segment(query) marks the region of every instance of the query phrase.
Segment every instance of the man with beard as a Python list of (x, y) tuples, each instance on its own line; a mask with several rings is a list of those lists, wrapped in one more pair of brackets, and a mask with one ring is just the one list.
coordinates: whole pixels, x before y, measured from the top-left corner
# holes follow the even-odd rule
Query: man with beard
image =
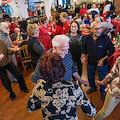
[[(12, 48), (13, 48), (13, 44), (10, 38), (9, 34), (10, 30), (8, 24), (4, 22), (1, 22), (0, 25), (0, 39), (2, 39), (5, 43), (9, 49)], [(13, 63), (17, 66), (17, 64), (16, 60), (15, 55), (9, 55), (9, 57)], [(12, 82), (17, 82), (17, 81), (13, 75), (9, 72), (8, 73), (10, 78)]]
[(20, 49), (18, 48), (14, 48), (8, 49), (7, 45), (5, 44), (3, 40), (0, 39), (0, 53), (1, 51), (0, 57), (2, 54), (2, 58), (0, 60), (0, 75), (2, 83), (7, 90), (10, 94), (10, 99), (13, 100), (14, 100), (16, 96), (12, 89), (11, 84), (11, 82), (10, 82), (8, 77), (7, 74), (6, 70), (10, 71), (16, 78), (17, 79), (19, 84), (20, 90), (26, 93), (30, 92), (29, 91), (27, 88), (26, 83), (25, 85), (25, 81), (22, 74), (18, 69), (11, 61), (8, 56), (8, 55), (13, 54), (13, 53), (18, 51)]
[[(109, 37), (106, 35), (102, 33), (102, 26), (101, 22), (95, 21), (91, 24), (92, 29), (92, 33), (85, 37), (84, 41), (83, 42), (83, 54), (81, 56), (81, 62), (84, 63), (85, 63), (86, 59), (86, 57), (85, 55), (89, 54), (88, 55), (87, 72), (88, 78), (90, 89), (88, 89), (87, 94), (89, 94), (95, 91), (96, 91), (97, 87), (95, 83), (95, 70), (97, 69), (99, 81), (101, 81), (105, 78), (107, 69), (107, 58), (109, 57), (115, 52), (114, 47), (114, 46), (111, 41)], [(101, 94), (101, 99), (104, 100), (105, 98), (105, 87), (107, 86), (103, 85), (104, 86), (100, 85), (100, 90), (99, 90)]]

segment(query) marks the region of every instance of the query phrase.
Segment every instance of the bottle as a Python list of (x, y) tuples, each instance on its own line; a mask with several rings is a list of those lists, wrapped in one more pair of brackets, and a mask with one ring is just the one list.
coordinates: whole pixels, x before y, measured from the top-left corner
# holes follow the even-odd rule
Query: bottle
[(18, 42), (21, 42), (21, 38), (19, 34), (18, 37)]
[(120, 40), (120, 35), (118, 31), (116, 41), (116, 48), (118, 48)]

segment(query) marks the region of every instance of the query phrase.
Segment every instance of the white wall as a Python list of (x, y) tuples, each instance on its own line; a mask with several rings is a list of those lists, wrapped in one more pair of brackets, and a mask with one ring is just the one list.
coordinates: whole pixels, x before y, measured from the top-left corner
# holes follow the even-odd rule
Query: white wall
[(43, 1), (45, 0), (29, 0), (29, 2), (38, 2)]
[(91, 2), (94, 0), (72, 0), (76, 2), (76, 4), (80, 4), (79, 3), (90, 1), (88, 2), (92, 1)]
[[(15, 17), (16, 16), (20, 16), (21, 19), (23, 17), (28, 18), (28, 14), (26, 5), (24, 4), (25, 0), (18, 0), (18, 4), (15, 4), (15, 1), (13, 0), (9, 3), (7, 4), (10, 5), (12, 7), (13, 11), (13, 16)], [(2, 1), (3, 0), (0, 0), (0, 5)]]

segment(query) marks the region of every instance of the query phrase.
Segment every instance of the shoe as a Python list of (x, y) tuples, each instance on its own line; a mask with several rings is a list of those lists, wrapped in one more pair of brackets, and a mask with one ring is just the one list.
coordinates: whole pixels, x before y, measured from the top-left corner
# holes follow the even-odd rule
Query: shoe
[(17, 79), (15, 79), (11, 82), (18, 83)]
[(12, 101), (15, 100), (16, 95), (15, 94), (11, 94), (10, 97), (10, 98)]
[(101, 93), (101, 99), (104, 100), (105, 100), (106, 94), (105, 93)]
[(26, 92), (24, 93), (29, 93), (29, 90), (28, 89), (24, 90), (21, 89), (21, 91)]
[(95, 89), (89, 88), (91, 89), (88, 89), (86, 93), (89, 94), (97, 90)]

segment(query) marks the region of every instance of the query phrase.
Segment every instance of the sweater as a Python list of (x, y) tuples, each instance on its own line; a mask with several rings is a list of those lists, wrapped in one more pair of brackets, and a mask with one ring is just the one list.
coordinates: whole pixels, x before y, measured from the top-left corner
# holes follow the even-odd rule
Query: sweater
[(0, 39), (0, 52), (4, 54), (4, 58), (2, 59), (0, 63), (0, 67), (2, 67), (6, 65), (10, 62), (11, 62), (11, 61), (8, 56), (9, 55), (13, 54), (15, 52), (12, 50), (8, 49), (6, 44), (5, 44), (3, 40)]

